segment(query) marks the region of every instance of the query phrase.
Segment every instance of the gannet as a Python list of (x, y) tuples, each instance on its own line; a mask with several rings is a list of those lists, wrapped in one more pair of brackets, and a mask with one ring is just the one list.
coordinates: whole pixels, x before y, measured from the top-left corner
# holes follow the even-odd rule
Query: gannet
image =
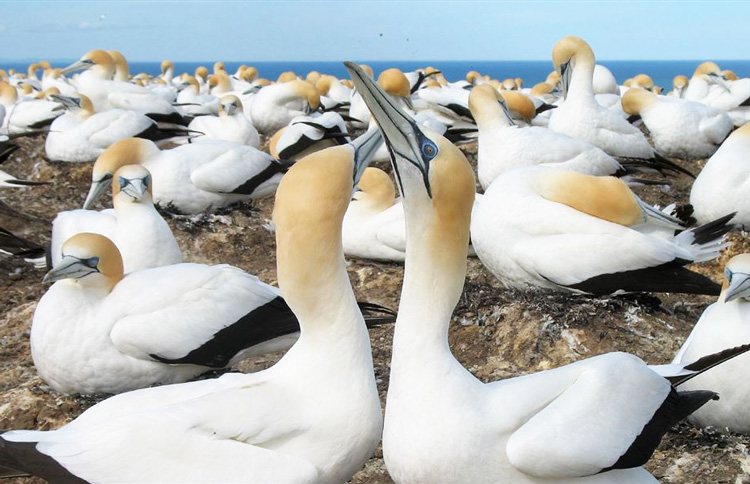
[[(506, 109), (505, 97), (487, 83), (473, 88), (469, 97), (469, 107), (479, 129), (477, 163), (478, 177), (481, 185), (486, 190), (497, 176), (516, 167), (528, 165), (543, 165), (595, 175), (609, 175), (623, 170), (619, 163), (600, 149), (584, 141), (540, 127), (517, 127)], [(515, 98), (508, 98), (511, 102), (515, 102)]]
[(4, 118), (0, 123), (0, 131), (9, 134), (18, 134), (29, 133), (49, 125), (64, 112), (62, 105), (57, 102), (45, 98), (37, 99), (33, 97), (26, 100), (18, 100), (18, 94), (15, 88), (0, 80), (0, 103), (4, 108), (0, 114), (0, 118)]
[(201, 88), (198, 81), (195, 77), (187, 75), (183, 79), (179, 86), (181, 89), (177, 96), (177, 106), (180, 112), (187, 116), (195, 116), (213, 114), (217, 114), (219, 106), (219, 98), (211, 94), (201, 92)]
[(592, 84), (594, 94), (614, 94), (619, 95), (618, 85), (614, 76), (608, 68), (602, 65), (596, 64), (594, 70)]
[(746, 196), (750, 187), (750, 122), (732, 132), (729, 136), (709, 159), (692, 185), (690, 196), (690, 203), (694, 208), (693, 216), (701, 223), (716, 218), (716, 214), (722, 213), (737, 212), (731, 223), (746, 229), (750, 226), (750, 199)]
[(329, 75), (323, 75), (313, 84), (317, 90), (320, 96), (327, 96), (340, 105), (349, 105), (352, 90), (342, 84), (336, 77)]
[(612, 177), (600, 177), (536, 166), (516, 169), (498, 176), (488, 188), (472, 219), (472, 242), (481, 261), (506, 286), (522, 289), (536, 286), (555, 290), (602, 295), (624, 292), (665, 292), (718, 294), (719, 286), (709, 279), (684, 267), (687, 263), (707, 261), (715, 258), (724, 247), (722, 236), (732, 227), (727, 225), (730, 215), (673, 236), (675, 229), (681, 229), (678, 222), (640, 200), (622, 181)]
[(50, 246), (51, 261), (55, 265), (61, 261), (63, 244), (75, 234), (85, 232), (104, 235), (115, 243), (123, 260), (125, 274), (136, 270), (174, 264), (182, 262), (182, 255), (176, 240), (169, 227), (153, 205), (152, 194), (153, 186), (150, 172), (142, 165), (124, 165), (117, 170), (112, 179), (113, 194), (112, 199), (114, 208), (101, 211), (79, 210), (59, 212), (53, 222)]
[(565, 101), (553, 111), (550, 117), (549, 126), (551, 130), (584, 140), (600, 148), (608, 154), (623, 159), (617, 160), (623, 163), (648, 163), (658, 169), (687, 172), (656, 152), (640, 130), (629, 123), (617, 113), (601, 106), (595, 100), (592, 87), (592, 76), (595, 63), (594, 54), (589, 45), (582, 39), (571, 36), (558, 41), (553, 50), (553, 62), (556, 69), (560, 70)]
[(656, 150), (665, 156), (690, 160), (704, 159), (712, 155), (733, 129), (732, 119), (722, 110), (699, 103), (659, 96), (644, 89), (631, 89), (622, 96), (622, 107), (627, 114), (639, 116), (649, 131)]
[(314, 116), (300, 116), (295, 118), (286, 126), (273, 135), (269, 141), (268, 151), (274, 158), (286, 160), (296, 160), (315, 152), (333, 146), (348, 143), (350, 139), (343, 118), (335, 112), (328, 112)]
[(315, 87), (305, 81), (294, 80), (264, 87), (254, 97), (250, 110), (251, 121), (261, 134), (271, 134), (288, 124), (293, 118), (303, 115), (308, 115), (320, 107), (320, 97)]
[[(351, 92), (349, 116), (353, 118), (352, 123), (356, 128), (364, 128), (369, 126), (371, 115), (361, 96), (354, 88)], [(371, 67), (363, 63), (361, 66), (370, 78), (374, 79), (374, 73)]]
[(204, 135), (194, 137), (189, 141), (196, 143), (214, 140), (221, 140), (244, 144), (256, 148), (260, 148), (260, 137), (256, 129), (244, 113), (242, 103), (236, 95), (225, 95), (220, 98), (218, 117), (210, 116), (201, 116), (196, 118), (188, 125), (188, 129)]
[(107, 148), (116, 142), (131, 137), (137, 137), (162, 142), (171, 141), (178, 137), (187, 137), (189, 133), (184, 127), (161, 128), (155, 121), (143, 114), (131, 110), (113, 109), (95, 113), (91, 102), (85, 95), (76, 93), (70, 96), (55, 95), (51, 97), (62, 104), (67, 112), (54, 120), (51, 126), (45, 142), (46, 156), (53, 161), (76, 162), (92, 162)]
[(144, 87), (127, 82), (112, 80), (115, 72), (115, 66), (111, 57), (106, 51), (94, 50), (86, 54), (78, 61), (63, 69), (62, 73), (67, 74), (79, 70), (83, 70), (74, 81), (78, 92), (90, 98), (96, 112), (113, 108), (128, 109), (143, 113), (157, 121), (168, 122), (184, 123), (181, 115), (177, 112), (172, 104)]
[(42, 85), (42, 89), (46, 91), (51, 88), (56, 88), (64, 95), (72, 95), (75, 91), (75, 87), (68, 82), (64, 75), (61, 74), (62, 69), (60, 68), (51, 69), (45, 70), (41, 83)]
[(266, 153), (246, 145), (224, 141), (216, 141), (184, 145), (168, 150), (161, 150), (151, 141), (138, 138), (129, 138), (111, 145), (97, 159), (92, 170), (92, 184), (83, 208), (88, 208), (93, 202), (108, 186), (116, 169), (127, 164), (141, 164), (151, 172), (153, 179), (153, 201), (166, 208), (185, 214), (194, 214), (273, 193), (286, 168)]
[[(277, 240), (278, 281), (282, 294), (299, 321), (301, 332), (298, 342), (271, 369), (251, 374), (229, 373), (217, 379), (140, 390), (113, 397), (93, 406), (66, 426), (52, 432), (14, 431), (0, 434), (0, 470), (4, 475), (13, 470), (37, 475), (51, 481), (126, 482), (254, 482), (342, 483), (348, 481), (374, 453), (382, 431), (382, 415), (373, 369), (369, 337), (350, 284), (341, 247), (341, 222), (352, 192), (354, 173), (360, 172), (354, 148), (342, 146), (313, 154), (297, 163), (280, 184), (274, 211)], [(216, 289), (237, 291), (231, 284), (222, 284)], [(153, 323), (145, 333), (154, 337)], [(93, 271), (81, 261), (81, 271)], [(180, 320), (191, 312), (180, 311)], [(94, 274), (90, 280), (106, 277)]]
[(393, 166), (404, 200), (408, 238), (404, 281), (393, 341), (393, 352), (383, 434), (383, 455), (389, 474), (398, 483), (596, 482), (601, 483), (658, 482), (641, 468), (671, 425), (716, 396), (714, 392), (678, 393), (668, 380), (652, 370), (636, 357), (625, 353), (609, 353), (549, 371), (486, 384), (473, 377), (452, 355), (447, 340), (450, 317), (461, 295), (465, 277), (470, 216), (475, 185), (473, 171), (461, 152), (444, 138), (420, 129), (352, 63), (347, 64), (355, 84), (370, 108), (393, 154)]
[(721, 69), (714, 62), (704, 62), (696, 68), (682, 97), (688, 100), (698, 102), (717, 108), (725, 110), (733, 119), (735, 126), (740, 126), (750, 120), (750, 79), (740, 79), (732, 82), (724, 79)]
[(125, 57), (119, 51), (115, 50), (107, 50), (107, 52), (110, 56), (114, 64), (115, 70), (113, 78), (114, 81), (120, 81), (125, 82), (130, 80), (130, 75), (129, 66)]
[[(721, 351), (725, 348), (750, 341), (750, 254), (743, 254), (732, 257), (727, 263), (724, 273), (724, 283), (718, 301), (707, 307), (672, 362), (676, 364), (683, 364), (701, 357)], [(749, 357), (742, 355), (714, 370), (693, 379), (685, 384), (685, 389), (710, 388), (722, 396), (718, 402), (711, 402), (689, 417), (690, 421), (700, 427), (712, 426), (720, 430), (727, 429), (734, 432), (750, 433), (750, 410), (747, 405), (750, 392), (747, 376)]]

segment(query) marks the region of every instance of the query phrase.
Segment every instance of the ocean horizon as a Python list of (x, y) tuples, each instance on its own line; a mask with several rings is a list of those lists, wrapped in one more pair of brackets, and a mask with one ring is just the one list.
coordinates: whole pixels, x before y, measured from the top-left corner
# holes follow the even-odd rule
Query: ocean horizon
[[(525, 87), (531, 87), (538, 82), (542, 82), (553, 69), (551, 61), (478, 61), (474, 60), (460, 61), (377, 61), (357, 60), (357, 62), (370, 65), (376, 73), (391, 67), (397, 67), (406, 72), (430, 65), (441, 70), (449, 82), (463, 79), (468, 71), (474, 70), (500, 80), (507, 78), (523, 78)], [(610, 69), (620, 85), (627, 79), (641, 73), (650, 74), (655, 84), (668, 90), (672, 89), (672, 80), (676, 75), (683, 74), (689, 77), (702, 60), (621, 60), (611, 61), (601, 60), (596, 62)], [(259, 76), (272, 80), (276, 79), (282, 72), (290, 70), (304, 77), (308, 72), (315, 70), (342, 78), (349, 78), (348, 74), (342, 62), (336, 61), (289, 61), (267, 62), (224, 62), (228, 73), (234, 73), (241, 64), (256, 66), (259, 71)], [(723, 69), (733, 70), (739, 77), (750, 77), (750, 60), (723, 60), (716, 63)], [(152, 75), (160, 74), (160, 62), (136, 62), (129, 62), (131, 74), (143, 72)], [(214, 61), (194, 61), (192, 62), (174, 62), (176, 75), (184, 72), (193, 73), (198, 66), (205, 66), (211, 70)], [(25, 71), (30, 62), (8, 61), (0, 61), (0, 68)], [(75, 61), (58, 61), (52, 62), (55, 67), (63, 67)]]

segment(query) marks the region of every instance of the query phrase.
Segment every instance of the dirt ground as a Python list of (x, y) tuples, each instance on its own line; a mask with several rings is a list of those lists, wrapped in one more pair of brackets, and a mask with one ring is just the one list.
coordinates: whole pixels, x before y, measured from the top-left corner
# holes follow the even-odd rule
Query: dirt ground
[[(551, 368), (610, 351), (628, 351), (655, 365), (669, 362), (706, 306), (714, 301), (711, 297), (661, 294), (600, 298), (508, 290), (502, 287), (477, 259), (471, 259), (464, 293), (451, 324), (450, 343), (456, 357), (476, 376), (486, 382)], [(50, 389), (36, 374), (29, 350), (29, 332), (35, 305), (46, 289), (41, 280), (45, 272), (17, 259), (0, 260), (0, 429), (53, 429), (65, 424), (104, 397), (63, 396)], [(273, 202), (270, 198), (228, 209), (198, 221), (168, 218), (187, 261), (213, 264), (228, 263), (239, 267), (274, 285), (276, 281), (274, 236), (262, 226), (270, 219)], [(43, 138), (20, 140), (22, 147), (2, 167), (16, 176), (53, 181), (52, 185), (2, 192), (0, 198), (11, 206), (40, 218), (26, 221), (0, 211), (0, 226), (41, 244), (49, 242), (50, 222), (57, 212), (81, 207), (88, 189), (91, 164), (51, 164), (43, 159)], [(663, 483), (750, 483), (750, 438), (711, 430), (698, 430), (683, 422), (668, 433), (646, 467)], [(350, 260), (349, 274), (358, 298), (397, 309), (403, 274), (402, 265)], [(384, 405), (388, 381), (392, 326), (371, 330), (376, 376)], [(667, 192), (657, 187), (636, 188), (640, 196), (650, 203), (687, 202), (691, 180), (685, 176), (672, 178), (673, 187)], [(732, 233), (732, 245), (720, 259), (695, 268), (719, 282), (725, 261), (732, 255), (748, 250), (750, 243), (740, 234)], [(390, 483), (380, 450), (352, 480), (356, 483)], [(272, 365), (281, 355), (274, 354), (242, 362), (236, 370), (255, 371)], [(468, 145), (463, 148), (473, 162), (477, 145)], [(696, 174), (701, 163), (682, 164)], [(19, 479), (8, 482), (31, 483), (39, 480)]]

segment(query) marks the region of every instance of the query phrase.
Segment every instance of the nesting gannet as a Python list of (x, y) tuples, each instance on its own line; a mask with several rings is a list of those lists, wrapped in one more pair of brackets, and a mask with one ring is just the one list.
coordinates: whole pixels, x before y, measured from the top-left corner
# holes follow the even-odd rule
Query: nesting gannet
[[(478, 151), (477, 158), (479, 182), (485, 190), (497, 176), (511, 169), (521, 166), (538, 164), (595, 175), (609, 175), (622, 170), (620, 163), (600, 149), (584, 141), (540, 127), (517, 127), (508, 112), (504, 98), (498, 91), (487, 83), (473, 88), (469, 97), (469, 107), (479, 129)], [(512, 103), (516, 100), (509, 98)]]
[(596, 177), (538, 166), (519, 168), (497, 177), (487, 190), (472, 219), (472, 242), (480, 259), (496, 277), (508, 286), (522, 289), (535, 286), (557, 290), (597, 294), (644, 291), (718, 294), (719, 286), (707, 278), (683, 267), (689, 263), (711, 260), (720, 254), (723, 235), (731, 228), (727, 224), (730, 215), (702, 226), (673, 235), (678, 223), (640, 200), (622, 181), (612, 177)]
[(689, 83), (689, 79), (684, 75), (676, 75), (673, 80), (673, 91), (668, 92), (668, 96), (680, 98), (683, 98), (685, 89)]
[(290, 160), (296, 160), (315, 152), (333, 146), (348, 143), (350, 139), (343, 118), (335, 112), (328, 112), (315, 116), (300, 116), (293, 119), (286, 127), (281, 129), (269, 140), (268, 152), (277, 159)]
[(320, 96), (327, 96), (340, 105), (344, 105), (348, 106), (351, 98), (351, 89), (343, 85), (336, 77), (329, 75), (322, 75), (314, 84)]
[[(229, 373), (217, 379), (139, 390), (114, 397), (97, 404), (63, 428), (50, 432), (14, 431), (0, 434), (0, 471), (6, 474), (12, 470), (38, 475), (50, 481), (127, 482), (267, 482), (339, 483), (348, 481), (373, 454), (382, 433), (382, 415), (373, 369), (369, 337), (350, 284), (341, 247), (341, 222), (352, 192), (353, 172), (357, 172), (355, 149), (346, 145), (313, 154), (297, 163), (280, 184), (274, 211), (277, 240), (278, 281), (282, 294), (299, 321), (301, 333), (298, 341), (276, 365), (266, 371), (250, 374)], [(217, 286), (218, 290), (237, 291), (230, 283)], [(153, 323), (144, 332), (154, 337)], [(93, 271), (82, 260), (81, 271)], [(180, 320), (191, 312), (180, 311)], [(91, 255), (78, 253), (88, 261)]]
[(549, 129), (582, 139), (600, 148), (609, 154), (619, 158), (622, 163), (648, 163), (659, 169), (665, 169), (686, 172), (656, 152), (641, 131), (629, 123), (617, 113), (598, 104), (593, 96), (592, 77), (595, 64), (594, 54), (589, 45), (582, 39), (571, 36), (558, 41), (553, 50), (553, 61), (555, 68), (560, 70), (565, 101), (550, 114)]
[(592, 85), (594, 94), (615, 94), (619, 95), (618, 85), (614, 76), (608, 68), (602, 65), (596, 64), (594, 68)]
[(688, 100), (698, 102), (727, 111), (737, 127), (750, 120), (750, 79), (746, 78), (730, 81), (724, 79), (723, 74), (719, 67), (714, 62), (704, 62), (696, 68), (682, 97)]
[(153, 179), (153, 198), (155, 203), (185, 214), (193, 214), (222, 207), (241, 201), (268, 195), (273, 193), (286, 168), (268, 154), (246, 145), (223, 141), (216, 141), (184, 145), (168, 150), (161, 150), (151, 141), (138, 138), (128, 138), (112, 145), (101, 154), (94, 165), (92, 173), (92, 184), (83, 208), (87, 208), (108, 186), (116, 170), (121, 166), (129, 164), (142, 164), (151, 172)]
[(86, 54), (78, 61), (63, 69), (62, 73), (67, 74), (79, 70), (83, 70), (74, 81), (78, 92), (90, 98), (96, 112), (114, 108), (127, 109), (137, 111), (147, 115), (156, 121), (184, 123), (182, 117), (171, 103), (141, 86), (127, 82), (112, 80), (115, 72), (115, 65), (111, 57), (106, 51), (94, 50)]
[(442, 137), (420, 130), (376, 85), (349, 63), (354, 81), (373, 113), (394, 156), (392, 161), (404, 200), (408, 237), (404, 282), (393, 342), (393, 352), (383, 434), (383, 454), (389, 474), (398, 483), (596, 482), (601, 483), (658, 482), (641, 468), (671, 425), (716, 396), (712, 391), (678, 393), (668, 380), (652, 370), (636, 357), (623, 353), (606, 354), (549, 371), (486, 384), (474, 377), (452, 356), (447, 339), (451, 315), (461, 295), (465, 277), (470, 218), (475, 182), (472, 170), (462, 153)]
[(203, 93), (198, 81), (194, 76), (184, 76), (179, 86), (181, 89), (177, 96), (177, 107), (180, 112), (187, 116), (195, 116), (213, 114), (217, 114), (219, 106), (219, 98), (211, 94)]
[(116, 142), (131, 137), (138, 137), (158, 141), (171, 141), (177, 137), (187, 137), (189, 132), (181, 127), (168, 128), (159, 126), (155, 121), (143, 114), (131, 110), (115, 109), (95, 113), (91, 102), (85, 95), (76, 93), (70, 96), (52, 95), (52, 97), (64, 106), (67, 112), (55, 119), (51, 126), (45, 142), (45, 151), (48, 158), (53, 161), (76, 162), (92, 162), (107, 148)]
[(194, 143), (198, 143), (213, 140), (229, 141), (244, 144), (256, 148), (260, 148), (260, 137), (256, 129), (244, 113), (242, 103), (238, 97), (233, 95), (225, 95), (220, 98), (218, 117), (210, 116), (201, 116), (196, 118), (188, 125), (188, 129), (203, 134), (189, 140)]
[(62, 105), (57, 102), (43, 98), (39, 99), (33, 98), (19, 101), (16, 89), (7, 83), (0, 81), (0, 103), (3, 107), (4, 115), (0, 111), (0, 131), (9, 134), (18, 134), (29, 133), (49, 125), (64, 112)]
[(173, 264), (182, 262), (182, 253), (169, 227), (154, 207), (152, 197), (152, 182), (150, 172), (142, 165), (124, 165), (116, 171), (112, 180), (113, 195), (112, 199), (114, 208), (101, 211), (79, 210), (60, 212), (53, 222), (50, 249), (52, 263), (56, 265), (61, 260), (62, 246), (69, 238), (78, 233), (86, 232), (104, 235), (115, 243), (122, 257), (125, 274), (136, 270)]
[(725, 111), (699, 103), (659, 96), (644, 89), (631, 89), (622, 96), (622, 107), (627, 114), (640, 116), (648, 129), (656, 149), (665, 156), (690, 160), (704, 159), (712, 155), (734, 127), (732, 121)]
[(289, 82), (285, 82), (264, 87), (255, 95), (250, 110), (250, 116), (254, 126), (263, 134), (272, 134), (289, 123), (293, 118), (303, 115), (308, 115), (320, 107), (320, 97), (315, 87), (305, 81), (294, 80)]
[(717, 213), (737, 212), (732, 223), (746, 229), (750, 226), (750, 199), (747, 195), (750, 184), (750, 122), (731, 133), (707, 162), (694, 182), (690, 194), (690, 203), (694, 208), (693, 215), (701, 224), (716, 217)]

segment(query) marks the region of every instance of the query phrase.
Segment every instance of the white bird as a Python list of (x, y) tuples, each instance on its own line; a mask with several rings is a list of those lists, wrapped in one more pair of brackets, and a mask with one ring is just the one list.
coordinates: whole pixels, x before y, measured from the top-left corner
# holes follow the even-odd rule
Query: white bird
[(218, 114), (219, 104), (219, 98), (211, 94), (202, 92), (199, 83), (195, 77), (186, 75), (179, 86), (181, 89), (177, 96), (177, 107), (180, 112), (187, 116), (196, 116), (214, 114)]
[(658, 96), (646, 90), (632, 88), (622, 96), (622, 107), (627, 114), (640, 116), (649, 131), (656, 150), (665, 156), (689, 160), (704, 159), (712, 155), (727, 137), (734, 126), (731, 118), (722, 110), (699, 103), (663, 96)]
[(750, 200), (747, 196), (750, 183), (750, 123), (747, 123), (730, 134), (715, 153), (710, 157), (694, 182), (690, 194), (690, 203), (694, 208), (694, 216), (700, 224), (712, 219), (719, 213), (737, 212), (731, 223), (746, 229), (750, 226)]
[(678, 75), (673, 78), (673, 90), (668, 93), (667, 96), (679, 98), (683, 98), (685, 89), (689, 83), (689, 79), (684, 75)]
[[(350, 97), (350, 103), (349, 116), (353, 118), (352, 123), (356, 128), (365, 128), (369, 125), (371, 116), (370, 112), (360, 94), (354, 89), (352, 89)], [(362, 67), (370, 78), (374, 79), (374, 73), (371, 67), (363, 63), (360, 67)]]
[(285, 127), (275, 133), (269, 141), (268, 151), (274, 158), (286, 160), (295, 160), (319, 150), (338, 145), (348, 143), (350, 139), (343, 118), (336, 112), (327, 112), (317, 115), (296, 117)]
[[(707, 307), (672, 362), (676, 364), (683, 364), (737, 345), (750, 342), (750, 254), (742, 254), (733, 257), (726, 263), (725, 280), (719, 300)], [(728, 429), (733, 432), (750, 433), (750, 409), (747, 404), (750, 394), (747, 373), (750, 366), (750, 357), (742, 355), (709, 373), (698, 376), (685, 384), (685, 389), (710, 388), (720, 394), (720, 401), (710, 402), (689, 417), (690, 421), (700, 427), (712, 426), (718, 429)]]
[(63, 244), (72, 236), (79, 233), (94, 233), (106, 236), (117, 246), (123, 261), (125, 274), (137, 270), (174, 264), (182, 262), (182, 254), (175, 238), (167, 224), (154, 207), (152, 197), (152, 182), (150, 172), (142, 165), (124, 165), (115, 172), (112, 181), (113, 194), (112, 198), (114, 209), (108, 209), (100, 212), (80, 209), (58, 213), (53, 223), (50, 249), (52, 265), (56, 265), (61, 261)]
[(582, 39), (571, 36), (558, 41), (553, 50), (553, 61), (555, 68), (560, 70), (565, 101), (551, 113), (548, 129), (584, 140), (600, 148), (607, 153), (617, 158), (622, 164), (643, 163), (660, 170), (688, 172), (666, 159), (655, 151), (641, 131), (617, 113), (598, 104), (594, 97), (592, 79), (595, 63), (594, 54), (589, 45)]
[(45, 143), (46, 156), (52, 161), (77, 162), (88, 162), (93, 161), (115, 142), (132, 137), (146, 138), (156, 142), (169, 142), (181, 137), (187, 137), (190, 132), (181, 127), (160, 127), (154, 120), (139, 112), (122, 109), (110, 109), (96, 114), (90, 100), (85, 95), (76, 93), (70, 96), (52, 95), (52, 97), (64, 106), (67, 112), (55, 119), (50, 127)]
[(18, 100), (16, 89), (4, 82), (0, 81), (0, 103), (4, 108), (4, 118), (0, 112), (0, 131), (7, 134), (18, 134), (29, 133), (49, 125), (64, 112), (63, 106), (57, 102), (43, 98), (31, 98), (24, 100)]
[(153, 198), (155, 203), (185, 214), (194, 214), (223, 207), (234, 203), (272, 194), (287, 167), (279, 163), (268, 154), (246, 145), (223, 141), (217, 141), (184, 145), (168, 150), (161, 150), (151, 141), (138, 138), (128, 138), (112, 145), (100, 155), (93, 167), (91, 187), (83, 208), (87, 208), (108, 187), (114, 173), (119, 167), (128, 164), (141, 164), (149, 170), (153, 178)]
[(692, 101), (698, 102), (727, 111), (737, 127), (750, 120), (750, 79), (746, 78), (733, 81), (729, 81), (724, 78), (723, 73), (714, 62), (704, 62), (697, 67), (686, 88), (683, 93), (683, 98)]
[(615, 94), (619, 96), (619, 89), (615, 78), (611, 71), (606, 67), (602, 65), (596, 64), (594, 68), (593, 79), (593, 92), (596, 94)]
[(678, 221), (647, 205), (634, 194), (623, 181), (610, 177), (597, 177), (537, 166), (516, 169), (497, 177), (487, 190), (472, 219), (472, 242), (479, 258), (496, 277), (507, 286), (522, 289), (536, 286), (555, 290), (602, 295), (637, 291), (718, 294), (719, 286), (709, 279), (684, 267), (688, 263), (714, 259), (724, 247), (722, 236), (732, 227), (727, 225), (730, 215), (714, 222), (673, 235), (675, 230), (681, 228)]
[(21, 431), (4, 432), (0, 437), (0, 474), (8, 475), (12, 471), (36, 474), (52, 482), (72, 481), (137, 483), (152, 482), (254, 482), (339, 483), (348, 481), (374, 453), (382, 431), (382, 415), (373, 369), (369, 336), (350, 284), (341, 247), (341, 222), (351, 195), (356, 163), (355, 150), (350, 146), (341, 146), (311, 155), (297, 163), (280, 184), (274, 212), (277, 238), (278, 279), (281, 291), (300, 322), (301, 334), (296, 344), (271, 369), (251, 374), (230, 373), (217, 379), (130, 392), (98, 403), (63, 428), (50, 432)]
[(286, 125), (297, 116), (308, 115), (320, 107), (320, 96), (313, 85), (305, 81), (294, 80), (293, 81), (270, 85), (263, 88), (256, 93), (249, 108), (251, 120), (260, 133), (267, 135), (272, 134)]
[(204, 134), (191, 139), (191, 143), (199, 143), (212, 140), (221, 140), (244, 144), (256, 148), (260, 148), (260, 137), (258, 132), (244, 113), (242, 103), (238, 97), (233, 95), (223, 95), (219, 101), (218, 117), (210, 116), (201, 116), (196, 118), (188, 125), (188, 129)]
[(671, 425), (716, 395), (712, 392), (678, 394), (669, 381), (650, 369), (637, 357), (622, 353), (611, 353), (544, 372), (486, 384), (473, 377), (451, 354), (447, 337), (451, 315), (461, 295), (465, 277), (470, 218), (475, 181), (471, 167), (461, 152), (444, 138), (421, 130), (374, 84), (349, 63), (352, 79), (373, 113), (394, 156), (392, 161), (403, 196), (409, 237), (403, 287), (395, 331), (383, 436), (383, 456), (389, 473), (396, 483), (459, 483), (536, 482), (625, 483), (658, 481), (641, 468)]
[[(622, 166), (613, 158), (600, 149), (584, 141), (537, 126), (518, 127), (511, 118), (502, 95), (488, 83), (473, 87), (469, 97), (469, 106), (479, 130), (477, 161), (478, 178), (482, 187), (486, 190), (497, 176), (519, 166), (541, 165), (595, 175), (608, 175), (623, 171)], [(512, 103), (516, 98), (508, 98)]]

